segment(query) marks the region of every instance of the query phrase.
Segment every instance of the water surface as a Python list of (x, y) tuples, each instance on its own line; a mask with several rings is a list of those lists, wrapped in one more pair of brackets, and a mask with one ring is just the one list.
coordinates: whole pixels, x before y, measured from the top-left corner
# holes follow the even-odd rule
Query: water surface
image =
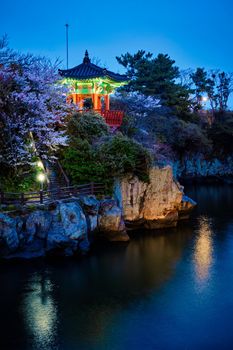
[(119, 244), (97, 247), (88, 258), (80, 261), (38, 262), (0, 264), (0, 349), (35, 350), (57, 349), (72, 350), (181, 349), (233, 349), (233, 186), (200, 186), (196, 187), (190, 187), (185, 190), (199, 204), (191, 220), (171, 230), (150, 232), (142, 232), (133, 238), (129, 244)]

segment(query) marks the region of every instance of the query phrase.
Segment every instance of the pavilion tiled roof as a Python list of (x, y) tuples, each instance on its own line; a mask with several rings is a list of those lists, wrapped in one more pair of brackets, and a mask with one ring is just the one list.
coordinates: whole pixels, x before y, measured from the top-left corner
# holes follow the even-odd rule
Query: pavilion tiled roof
[(92, 63), (91, 62), (88, 55), (88, 52), (86, 51), (84, 59), (83, 58), (83, 63), (73, 68), (65, 70), (59, 70), (59, 73), (62, 77), (67, 78), (82, 80), (86, 80), (96, 78), (109, 78), (117, 82), (124, 82), (129, 80), (127, 76), (116, 73), (110, 71), (105, 68), (102, 68)]

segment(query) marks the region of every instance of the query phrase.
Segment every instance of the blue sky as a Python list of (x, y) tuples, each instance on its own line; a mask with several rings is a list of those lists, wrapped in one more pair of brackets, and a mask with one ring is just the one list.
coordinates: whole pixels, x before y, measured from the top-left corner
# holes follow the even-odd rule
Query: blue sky
[(37, 2), (25, 0), (2, 1), (1, 8), (0, 34), (8, 33), (11, 47), (21, 51), (44, 55), (54, 58), (59, 57), (65, 61), (65, 22), (70, 23), (70, 67), (79, 64), (83, 57), (85, 49), (89, 50), (91, 57), (98, 57), (110, 69), (122, 72), (122, 68), (116, 63), (115, 56), (128, 51), (133, 53), (140, 49), (145, 49), (155, 53), (168, 53), (176, 62), (179, 67), (184, 68), (193, 67), (220, 68), (226, 71), (233, 71), (233, 47), (232, 43), (233, 33), (232, 17), (233, 9), (233, 1), (227, 0), (218, 1), (214, 0), (158, 0), (124, 0), (112, 1), (108, 0), (95, 1), (91, 0), (85, 1), (72, 0), (68, 1), (41, 0)]

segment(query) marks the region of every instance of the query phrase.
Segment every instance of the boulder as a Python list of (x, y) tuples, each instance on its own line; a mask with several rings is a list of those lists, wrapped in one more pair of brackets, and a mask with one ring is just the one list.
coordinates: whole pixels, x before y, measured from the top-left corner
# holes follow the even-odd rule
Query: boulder
[(129, 236), (127, 235), (121, 209), (119, 208), (114, 200), (105, 200), (101, 202), (98, 219), (98, 226), (99, 230), (106, 239), (110, 241), (127, 241), (129, 240)]
[(40, 239), (39, 239), (35, 237), (33, 241), (30, 242), (20, 246), (20, 248), (15, 251), (5, 255), (4, 258), (9, 259), (13, 259), (11, 258), (18, 259), (29, 259), (43, 257), (45, 256), (44, 240)]
[(182, 200), (179, 206), (178, 205), (179, 220), (182, 220), (189, 219), (190, 215), (190, 214), (195, 207), (196, 207), (197, 203), (193, 200), (187, 196), (185, 195), (183, 195)]
[(88, 231), (93, 233), (94, 232), (97, 230), (98, 222), (98, 214), (100, 205), (100, 201), (97, 200), (95, 196), (82, 196), (79, 198), (79, 202), (86, 216), (87, 220)]
[(49, 212), (45, 210), (37, 210), (31, 213), (30, 213), (26, 221), (26, 229), (28, 237), (29, 242), (33, 240), (35, 236), (36, 236), (43, 239), (47, 236), (50, 226), (51, 226), (52, 218)]
[(75, 250), (75, 241), (70, 240), (68, 237), (59, 233), (54, 232), (50, 232), (47, 237), (46, 248), (46, 252), (50, 254), (60, 255), (73, 255), (73, 247)]
[(60, 209), (61, 223), (64, 229), (64, 235), (72, 239), (76, 240), (80, 238), (87, 237), (87, 224), (85, 215), (80, 205), (76, 202), (70, 202), (68, 203), (61, 203), (60, 205)]
[(11, 252), (15, 251), (18, 248), (19, 244), (19, 240), (16, 228), (16, 220), (4, 214), (0, 213), (0, 237), (1, 239), (5, 244), (8, 250)]
[(99, 210), (100, 205), (100, 201), (97, 200), (95, 196), (80, 196), (79, 198), (79, 202), (85, 213), (89, 215), (97, 215)]

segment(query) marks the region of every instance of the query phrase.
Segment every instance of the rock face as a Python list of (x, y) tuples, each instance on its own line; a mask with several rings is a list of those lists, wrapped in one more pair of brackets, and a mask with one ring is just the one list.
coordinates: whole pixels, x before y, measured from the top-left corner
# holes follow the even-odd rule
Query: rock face
[(60, 204), (60, 212), (62, 225), (64, 229), (64, 235), (71, 239), (72, 240), (79, 239), (86, 236), (87, 234), (87, 225), (86, 218), (82, 209), (78, 203), (76, 202), (71, 202), (69, 203), (64, 203)]
[(187, 196), (185, 195), (183, 195), (182, 200), (178, 208), (179, 214), (179, 220), (189, 219), (190, 214), (194, 208), (197, 204), (196, 202)]
[(8, 251), (11, 252), (15, 251), (18, 248), (19, 244), (19, 240), (17, 232), (17, 227), (16, 229), (17, 224), (16, 220), (13, 219), (8, 216), (1, 213), (0, 214), (0, 242), (2, 241)]
[(172, 227), (176, 226), (179, 218), (179, 211), (186, 211), (187, 207), (189, 213), (194, 206), (194, 203), (187, 206), (182, 204), (183, 192), (183, 188), (173, 178), (172, 168), (168, 166), (164, 168), (152, 168), (149, 175), (149, 183), (142, 182), (136, 177), (127, 177), (117, 183), (115, 194), (118, 204), (122, 209), (124, 219), (130, 227), (135, 228), (139, 226), (142, 226), (149, 229), (155, 229), (159, 228)]
[(129, 237), (126, 232), (125, 224), (122, 216), (122, 212), (120, 208), (119, 208), (114, 200), (104, 200), (101, 204), (98, 219), (98, 226), (101, 233), (110, 241), (128, 241)]
[(48, 232), (49, 228), (51, 224), (51, 217), (48, 212), (41, 210), (36, 210), (29, 215), (26, 221), (26, 229), (28, 233), (28, 240), (31, 241), (33, 240), (35, 235), (36, 235), (40, 238), (45, 238)]
[(32, 258), (46, 256), (46, 255), (69, 256), (86, 253), (89, 249), (90, 243), (90, 234), (95, 233), (95, 238), (104, 238), (111, 241), (127, 241), (129, 238), (126, 232), (121, 210), (117, 207), (115, 202), (111, 200), (100, 201), (92, 196), (84, 196), (62, 201), (56, 201), (43, 208), (39, 206), (32, 212), (22, 212), (21, 216), (13, 217), (0, 213), (0, 257), (11, 258)]
[(145, 227), (151, 229), (177, 226), (177, 220), (187, 218), (196, 203), (183, 194), (183, 189), (173, 178), (172, 170), (169, 166), (163, 169), (155, 168), (151, 170), (148, 183), (141, 182), (137, 177), (129, 176), (118, 182), (115, 187), (115, 199), (98, 200), (93, 196), (82, 196), (61, 201), (55, 201), (45, 206), (38, 206), (33, 212), (24, 208), (21, 213), (16, 216), (0, 213), (0, 257), (11, 258), (27, 258), (56, 255), (61, 256), (70, 256), (88, 252), (91, 240), (101, 238), (110, 241), (128, 241), (125, 222), (129, 228)]
[(99, 201), (93, 196), (81, 196), (79, 199), (79, 201), (85, 213), (87, 221), (89, 232), (95, 232), (98, 228), (98, 216), (100, 205), (100, 201)]

